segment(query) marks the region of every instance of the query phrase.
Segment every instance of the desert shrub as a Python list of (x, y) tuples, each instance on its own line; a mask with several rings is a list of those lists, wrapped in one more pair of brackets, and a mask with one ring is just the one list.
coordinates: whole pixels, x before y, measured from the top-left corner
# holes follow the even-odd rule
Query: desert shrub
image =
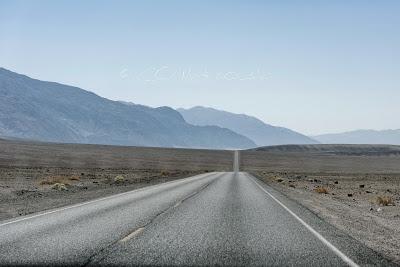
[(161, 174), (162, 176), (166, 176), (170, 175), (170, 172), (166, 171), (162, 171)]
[(52, 186), (53, 187), (51, 188), (59, 191), (63, 191), (68, 190), (65, 184), (61, 183), (56, 183)]
[(389, 196), (378, 196), (376, 200), (376, 201), (378, 205), (387, 206), (394, 206), (395, 204), (393, 198)]
[(327, 188), (323, 187), (318, 187), (314, 189), (314, 191), (320, 194), (328, 194), (328, 192)]
[(280, 183), (281, 182), (283, 182), (283, 179), (279, 178), (277, 178), (276, 181)]
[(118, 175), (114, 178), (114, 182), (117, 183), (121, 183), (125, 181), (125, 180), (124, 176), (120, 175)]

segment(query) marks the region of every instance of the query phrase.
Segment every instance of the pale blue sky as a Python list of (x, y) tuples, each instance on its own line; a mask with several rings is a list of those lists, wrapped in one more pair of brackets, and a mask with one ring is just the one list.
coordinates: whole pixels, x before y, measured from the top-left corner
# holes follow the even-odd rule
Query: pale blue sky
[(196, 1), (39, 1), (0, 1), (0, 66), (34, 77), (78, 86), (108, 98), (155, 106), (190, 107), (196, 105), (210, 106), (234, 112), (254, 115), (268, 123), (287, 127), (309, 134), (336, 132), (362, 128), (375, 129), (400, 128), (400, 15), (400, 1)]

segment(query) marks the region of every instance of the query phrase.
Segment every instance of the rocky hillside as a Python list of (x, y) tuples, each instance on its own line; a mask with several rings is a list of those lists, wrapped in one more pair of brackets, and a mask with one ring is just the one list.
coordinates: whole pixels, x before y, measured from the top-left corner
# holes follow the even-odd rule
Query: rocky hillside
[(82, 89), (53, 82), (47, 82), (34, 79), (0, 68), (0, 136), (7, 137), (56, 142), (99, 144), (172, 147), (213, 148), (246, 148), (255, 147), (254, 142), (247, 138), (230, 130), (214, 126), (195, 126), (186, 122), (179, 113), (168, 107), (153, 108), (145, 106), (118, 102), (103, 98), (93, 93)]

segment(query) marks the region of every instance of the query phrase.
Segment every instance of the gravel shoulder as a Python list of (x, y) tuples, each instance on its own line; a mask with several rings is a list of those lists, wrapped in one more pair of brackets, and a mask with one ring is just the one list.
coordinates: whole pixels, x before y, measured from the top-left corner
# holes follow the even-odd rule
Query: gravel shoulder
[(145, 170), (131, 169), (127, 168), (121, 169), (89, 169), (40, 167), (0, 167), (0, 210), (0, 220), (2, 220), (50, 209), (61, 207), (86, 201), (128, 191), (147, 186), (170, 181), (195, 175), (205, 171), (169, 170), (157, 170), (151, 169)]
[(313, 173), (257, 171), (253, 173), (260, 179), (272, 187), (278, 190), (290, 198), (300, 203), (318, 216), (394, 262), (400, 265), (400, 174), (375, 174), (369, 173), (365, 174), (359, 173), (354, 174), (338, 173)]

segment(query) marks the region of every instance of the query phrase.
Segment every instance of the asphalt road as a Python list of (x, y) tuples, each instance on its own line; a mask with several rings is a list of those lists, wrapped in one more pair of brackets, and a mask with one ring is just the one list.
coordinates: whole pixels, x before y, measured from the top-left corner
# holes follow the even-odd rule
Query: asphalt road
[(53, 265), (193, 265), (236, 265), (249, 266), (253, 265), (284, 266), (355, 266), (359, 265), (390, 266), (391, 264), (379, 255), (323, 221), (313, 214), (248, 174), (239, 172), (227, 172), (223, 173), (210, 173), (141, 189), (93, 201), (23, 217), (17, 219), (0, 222), (0, 265), (28, 264)]

